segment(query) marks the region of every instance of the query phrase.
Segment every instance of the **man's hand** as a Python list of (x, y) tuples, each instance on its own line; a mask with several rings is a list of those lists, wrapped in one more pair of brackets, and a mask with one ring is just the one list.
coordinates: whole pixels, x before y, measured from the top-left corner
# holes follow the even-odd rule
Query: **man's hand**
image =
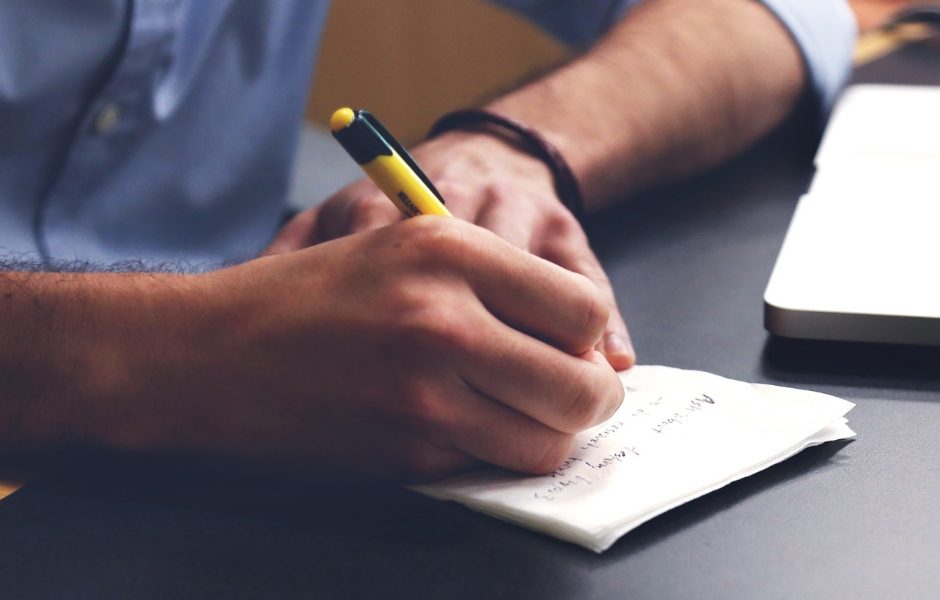
[[(617, 371), (628, 368), (634, 364), (634, 352), (609, 282), (578, 222), (556, 197), (550, 172), (541, 162), (489, 135), (453, 132), (421, 145), (415, 152), (416, 159), (445, 198), (447, 206), (456, 217), (489, 229), (513, 245), (589, 278), (601, 291), (610, 314), (609, 321), (597, 347)], [(266, 253), (277, 254), (292, 251), (350, 234), (371, 230), (400, 221), (402, 217), (392, 203), (369, 180), (362, 180), (343, 189), (321, 206), (302, 213), (284, 227)]]
[(607, 301), (589, 280), (515, 248), (489, 232), (456, 219), (421, 217), (377, 231), (349, 236), (296, 252), (260, 258), (236, 267), (188, 279), (186, 327), (165, 323), (158, 338), (141, 345), (144, 361), (123, 355), (122, 380), (146, 383), (120, 390), (114, 405), (103, 404), (107, 426), (90, 434), (107, 445), (142, 451), (168, 451), (215, 455), (304, 474), (328, 471), (363, 472), (386, 478), (415, 480), (438, 477), (481, 461), (528, 473), (549, 473), (567, 457), (573, 434), (607, 419), (621, 403), (624, 390), (611, 366), (593, 348), (608, 322)]

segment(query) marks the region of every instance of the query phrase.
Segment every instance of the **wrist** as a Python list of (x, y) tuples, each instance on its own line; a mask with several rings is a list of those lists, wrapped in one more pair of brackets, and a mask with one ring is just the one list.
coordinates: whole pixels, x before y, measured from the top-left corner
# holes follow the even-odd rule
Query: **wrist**
[(148, 274), (108, 275), (104, 293), (98, 295), (88, 315), (91, 333), (87, 338), (86, 351), (77, 388), (83, 423), (84, 443), (131, 451), (150, 451), (165, 448), (169, 440), (184, 435), (183, 426), (197, 386), (202, 333), (212, 325), (204, 275)]
[(0, 425), (5, 429), (0, 443), (7, 450), (48, 450), (76, 444), (104, 445), (132, 419), (137, 391), (145, 386), (144, 370), (134, 367), (147, 361), (145, 355), (160, 345), (155, 336), (170, 329), (167, 323), (153, 317), (144, 318), (154, 301), (147, 288), (167, 287), (166, 280), (172, 276), (158, 275), (87, 273), (11, 273), (0, 274), (0, 282), (4, 291), (2, 309), (5, 322), (5, 336), (0, 348), (0, 377), (5, 400), (0, 407)]

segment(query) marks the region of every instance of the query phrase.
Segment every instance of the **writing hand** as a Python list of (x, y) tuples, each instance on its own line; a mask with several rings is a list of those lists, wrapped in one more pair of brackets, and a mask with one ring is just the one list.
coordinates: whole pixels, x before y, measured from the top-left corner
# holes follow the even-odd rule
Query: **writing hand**
[[(333, 470), (362, 472), (394, 479), (430, 479), (481, 461), (524, 472), (549, 473), (567, 457), (574, 433), (603, 421), (619, 407), (624, 391), (614, 371), (593, 347), (607, 323), (607, 302), (588, 279), (514, 248), (488, 231), (456, 219), (421, 217), (376, 231), (345, 237), (296, 252), (262, 258), (219, 272), (198, 276), (199, 300), (190, 307), (202, 323), (187, 334), (184, 350), (149, 362), (148, 380), (159, 383), (132, 396), (150, 408), (143, 419), (133, 407), (122, 408), (139, 416), (120, 433), (125, 445), (144, 450), (167, 445), (308, 473)], [(135, 437), (135, 426), (150, 434)]]
[[(609, 280), (590, 247), (586, 236), (576, 219), (556, 198), (550, 173), (541, 162), (491, 136), (459, 132), (452, 132), (417, 147), (414, 156), (447, 200), (447, 206), (455, 216), (489, 229), (515, 246), (589, 278), (601, 291), (609, 312), (609, 322), (597, 347), (616, 370), (628, 369), (636, 360), (627, 329), (619, 310)], [(379, 228), (401, 220), (400, 214), (388, 199), (368, 180), (362, 180), (343, 189), (321, 206), (302, 213), (284, 227), (266, 252), (272, 254), (287, 252), (350, 234)]]

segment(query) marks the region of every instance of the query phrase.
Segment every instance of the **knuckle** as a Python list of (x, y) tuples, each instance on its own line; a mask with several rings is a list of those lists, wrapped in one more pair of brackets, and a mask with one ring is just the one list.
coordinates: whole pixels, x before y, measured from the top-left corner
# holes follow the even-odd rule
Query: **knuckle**
[(553, 262), (565, 265), (571, 270), (584, 273), (593, 277), (594, 271), (600, 269), (596, 262), (586, 234), (575, 217), (564, 208), (551, 209), (544, 215), (541, 227), (542, 248), (540, 252)]
[(551, 237), (566, 238), (574, 237), (579, 238), (586, 237), (580, 224), (571, 212), (559, 205), (555, 208), (550, 210), (546, 215), (546, 230)]
[(443, 311), (443, 316), (438, 319), (434, 332), (436, 333), (434, 339), (440, 342), (444, 349), (448, 349), (459, 356), (466, 356), (474, 354), (479, 345), (479, 331), (466, 317), (451, 309)]
[(518, 190), (510, 183), (499, 181), (501, 182), (493, 182), (487, 185), (484, 192), (488, 204), (492, 207), (501, 209), (508, 207), (516, 202), (519, 195)]
[(460, 199), (466, 197), (469, 192), (468, 186), (450, 178), (445, 178), (435, 182), (435, 186), (438, 191), (444, 197), (445, 201), (453, 199)]
[(391, 329), (390, 333), (397, 342), (404, 342), (410, 340), (421, 331), (426, 324), (427, 317), (439, 310), (435, 305), (436, 287), (428, 282), (425, 278), (405, 275), (398, 277), (380, 291), (384, 315), (381, 320)]
[(464, 254), (471, 248), (468, 238), (471, 234), (468, 226), (464, 222), (454, 219), (435, 217), (417, 217), (406, 220), (403, 224), (401, 233), (404, 246), (410, 250), (413, 258), (418, 261), (430, 261), (450, 265), (461, 265)]

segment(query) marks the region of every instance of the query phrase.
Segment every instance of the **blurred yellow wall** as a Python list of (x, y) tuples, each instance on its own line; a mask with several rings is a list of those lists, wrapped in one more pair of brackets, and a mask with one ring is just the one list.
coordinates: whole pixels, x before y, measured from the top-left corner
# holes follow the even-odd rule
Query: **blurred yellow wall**
[(312, 122), (325, 125), (334, 108), (345, 105), (370, 109), (406, 144), (420, 140), (436, 117), (450, 110), (481, 102), (516, 82), (564, 59), (567, 50), (518, 16), (497, 8), (482, 0), (334, 0), (326, 28), (306, 114)]

